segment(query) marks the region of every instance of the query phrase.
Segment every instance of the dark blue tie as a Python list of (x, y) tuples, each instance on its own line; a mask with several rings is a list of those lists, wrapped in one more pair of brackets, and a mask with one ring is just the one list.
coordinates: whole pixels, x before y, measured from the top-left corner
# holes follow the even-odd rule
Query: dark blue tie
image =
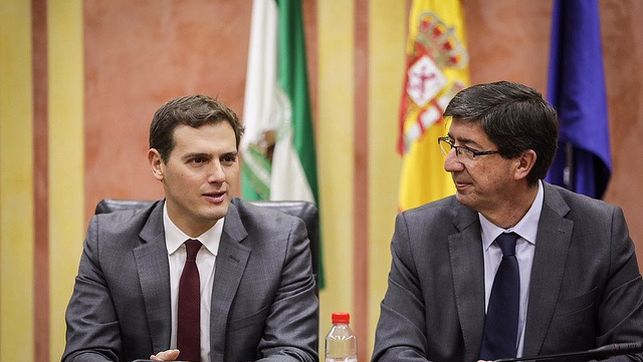
[(517, 336), (520, 299), (520, 281), (519, 268), (515, 253), (515, 246), (518, 235), (514, 233), (502, 233), (495, 241), (501, 248), (503, 255), (500, 265), (494, 279), (486, 314), (483, 338), (480, 353), (480, 360), (494, 360), (502, 358), (516, 357)]

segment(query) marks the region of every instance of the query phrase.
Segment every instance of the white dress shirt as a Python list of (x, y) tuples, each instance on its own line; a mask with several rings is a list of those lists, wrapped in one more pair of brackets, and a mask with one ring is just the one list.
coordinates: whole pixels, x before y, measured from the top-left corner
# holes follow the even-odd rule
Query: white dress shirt
[(499, 228), (478, 212), (481, 228), (481, 236), (484, 254), (485, 292), (485, 312), (487, 308), (494, 279), (502, 258), (502, 252), (499, 246), (494, 241), (500, 234), (513, 232), (519, 235), (516, 244), (516, 257), (519, 265), (520, 283), (520, 299), (518, 332), (517, 357), (521, 357), (523, 351), (527, 308), (528, 306), (530, 277), (535, 250), (535, 244), (537, 236), (538, 224), (543, 204), (544, 196), (542, 181), (538, 181), (538, 189), (537, 194), (530, 208), (520, 221), (514, 227), (507, 229)]
[(200, 278), (200, 299), (201, 303), (200, 314), (200, 334), (201, 362), (210, 362), (210, 321), (211, 299), (214, 278), (216, 257), (218, 250), (224, 222), (224, 218), (219, 219), (214, 226), (196, 238), (189, 237), (172, 222), (167, 211), (167, 204), (165, 204), (163, 216), (166, 246), (168, 253), (170, 273), (171, 308), (171, 333), (170, 348), (174, 350), (177, 346), (177, 329), (178, 295), (180, 279), (187, 256), (186, 248), (184, 242), (189, 239), (199, 240), (203, 245), (196, 256), (196, 262)]

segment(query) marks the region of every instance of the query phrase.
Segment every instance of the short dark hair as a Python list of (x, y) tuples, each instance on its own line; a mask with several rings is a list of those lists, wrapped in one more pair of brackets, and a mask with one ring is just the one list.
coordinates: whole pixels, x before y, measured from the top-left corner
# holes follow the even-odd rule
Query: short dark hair
[(513, 158), (530, 149), (535, 151), (537, 158), (535, 165), (527, 177), (528, 184), (533, 185), (540, 179), (544, 178), (556, 152), (558, 136), (558, 119), (557, 114), (553, 107), (545, 101), (540, 93), (533, 88), (517, 83), (506, 81), (501, 81), (492, 83), (475, 85), (460, 91), (450, 102), (444, 112), (444, 116), (450, 116), (455, 121), (473, 122), (479, 123), (491, 141), (496, 145), (501, 156), (505, 158)]
[(221, 122), (228, 122), (232, 128), (235, 134), (237, 150), (239, 145), (244, 129), (237, 116), (231, 109), (221, 102), (208, 96), (202, 95), (190, 95), (174, 99), (166, 103), (157, 110), (154, 115), (150, 126), (149, 139), (149, 147), (157, 150), (160, 154), (164, 162), (167, 162), (169, 156), (175, 145), (174, 138), (174, 130), (180, 125), (186, 125), (194, 128), (198, 128), (204, 125), (215, 124)]

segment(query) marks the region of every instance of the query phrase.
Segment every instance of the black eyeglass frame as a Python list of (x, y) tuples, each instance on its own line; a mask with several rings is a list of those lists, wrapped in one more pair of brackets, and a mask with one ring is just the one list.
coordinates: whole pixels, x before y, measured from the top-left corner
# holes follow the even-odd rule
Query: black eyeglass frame
[(481, 151), (473, 149), (465, 145), (461, 145), (459, 146), (455, 145), (455, 141), (451, 137), (447, 136), (437, 137), (438, 144), (445, 157), (449, 152), (445, 153), (446, 150), (441, 146), (441, 142), (444, 142), (449, 145), (451, 149), (455, 149), (457, 158), (459, 157), (463, 150), (470, 155), (469, 159), (474, 159), (477, 157), (486, 155), (497, 154), (501, 153), (497, 150), (491, 150)]

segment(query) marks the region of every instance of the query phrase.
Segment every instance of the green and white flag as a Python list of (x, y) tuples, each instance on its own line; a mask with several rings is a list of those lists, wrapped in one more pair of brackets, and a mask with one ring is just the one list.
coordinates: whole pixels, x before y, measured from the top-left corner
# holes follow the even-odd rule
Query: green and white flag
[[(301, 4), (301, 0), (254, 0), (253, 8), (244, 105), (244, 123), (246, 130), (240, 146), (243, 158), (242, 175), (242, 196), (249, 200), (303, 200), (315, 202), (319, 207), (315, 146), (308, 89), (307, 69)], [(319, 274), (321, 286), (321, 270)]]

